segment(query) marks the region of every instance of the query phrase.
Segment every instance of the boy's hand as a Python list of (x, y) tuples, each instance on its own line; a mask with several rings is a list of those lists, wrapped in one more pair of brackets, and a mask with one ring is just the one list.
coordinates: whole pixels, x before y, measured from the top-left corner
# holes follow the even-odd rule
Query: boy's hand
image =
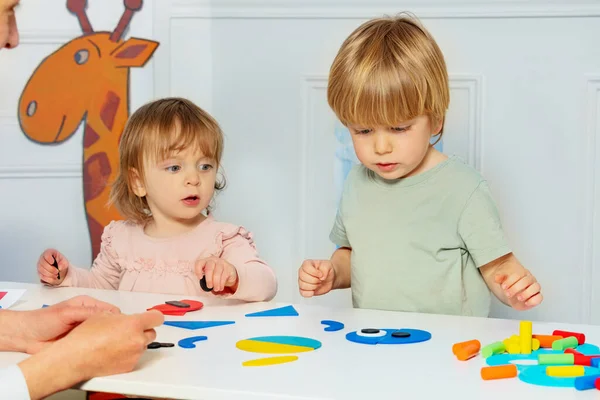
[(322, 295), (327, 293), (332, 290), (335, 277), (335, 270), (330, 260), (305, 260), (300, 268), (298, 272), (298, 283), (300, 294), (304, 297), (311, 297), (317, 295)]
[(225, 260), (217, 257), (211, 257), (197, 260), (195, 266), (195, 272), (199, 280), (206, 276), (206, 284), (208, 288), (212, 288), (214, 292), (221, 292), (226, 288), (230, 288), (231, 292), (235, 293), (239, 282), (237, 270), (234, 266)]
[(494, 278), (496, 283), (500, 285), (505, 295), (510, 306), (517, 310), (521, 311), (528, 310), (540, 304), (543, 299), (541, 292), (541, 287), (534, 276), (529, 271), (522, 267), (517, 267), (510, 263), (508, 268), (502, 268), (496, 273)]
[(38, 275), (41, 281), (49, 285), (59, 285), (64, 279), (66, 277), (69, 266), (69, 262), (67, 258), (55, 249), (48, 249), (43, 252), (38, 261), (37, 268)]

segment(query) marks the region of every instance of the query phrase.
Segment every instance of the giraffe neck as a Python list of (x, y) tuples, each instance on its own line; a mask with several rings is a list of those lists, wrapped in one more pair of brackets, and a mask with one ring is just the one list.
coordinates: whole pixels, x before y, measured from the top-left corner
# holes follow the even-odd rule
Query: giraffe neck
[(119, 140), (128, 117), (128, 105), (127, 90), (116, 91), (108, 90), (98, 100), (96, 107), (91, 107), (88, 111), (83, 140), (84, 150), (83, 180), (84, 198), (86, 209), (87, 219), (92, 245), (92, 254), (94, 259), (100, 250), (101, 237), (104, 227), (112, 220), (123, 219), (112, 205), (109, 209), (107, 205), (109, 199), (110, 185), (114, 180), (118, 171), (119, 158), (118, 153)]

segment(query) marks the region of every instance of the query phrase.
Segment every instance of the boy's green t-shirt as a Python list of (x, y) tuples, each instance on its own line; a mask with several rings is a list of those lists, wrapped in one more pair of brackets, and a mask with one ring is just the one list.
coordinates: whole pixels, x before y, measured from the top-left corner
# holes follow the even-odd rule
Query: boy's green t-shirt
[(498, 211), (487, 183), (479, 173), (457, 157), (451, 157), (429, 170), (419, 175), (397, 180), (385, 180), (362, 165), (355, 166), (348, 175), (330, 238), (338, 246), (351, 248), (351, 288), (354, 307), (387, 310), (488, 317), (492, 296), (478, 268), (510, 252), (502, 227)]

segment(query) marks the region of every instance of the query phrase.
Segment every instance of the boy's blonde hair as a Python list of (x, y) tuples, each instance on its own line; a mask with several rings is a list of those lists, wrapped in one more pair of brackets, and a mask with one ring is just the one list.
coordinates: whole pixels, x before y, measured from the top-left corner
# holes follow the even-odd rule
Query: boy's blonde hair
[(444, 122), (445, 115), (449, 102), (449, 90), (447, 70), (442, 52), (431, 35), (413, 18), (406, 16), (378, 18), (368, 21), (357, 28), (343, 43), (331, 67), (328, 85), (328, 103), (340, 121), (345, 125), (355, 124), (366, 127), (383, 126), (395, 126), (399, 123), (424, 114), (431, 118), (432, 123)]
[[(223, 146), (223, 135), (220, 127), (212, 116), (187, 99), (175, 97), (169, 97), (150, 102), (137, 109), (130, 117), (125, 127), (119, 143), (119, 171), (111, 189), (109, 204), (114, 204), (122, 215), (137, 222), (144, 222), (151, 218), (147, 201), (134, 193), (133, 187), (136, 171), (140, 180), (144, 180), (144, 162), (155, 162), (168, 158), (173, 153), (192, 146), (198, 149), (206, 156), (214, 160), (218, 169), (221, 161)], [(222, 190), (225, 185), (224, 180), (215, 182), (215, 190)]]

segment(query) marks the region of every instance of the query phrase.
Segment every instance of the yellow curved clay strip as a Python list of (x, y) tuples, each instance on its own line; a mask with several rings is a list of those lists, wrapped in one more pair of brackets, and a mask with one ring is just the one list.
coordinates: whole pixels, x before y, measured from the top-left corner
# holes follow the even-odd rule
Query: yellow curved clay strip
[(247, 367), (256, 366), (266, 366), (270, 365), (281, 364), (295, 361), (299, 358), (296, 356), (280, 356), (276, 357), (273, 357), (249, 360), (242, 363), (243, 366), (249, 366)]

